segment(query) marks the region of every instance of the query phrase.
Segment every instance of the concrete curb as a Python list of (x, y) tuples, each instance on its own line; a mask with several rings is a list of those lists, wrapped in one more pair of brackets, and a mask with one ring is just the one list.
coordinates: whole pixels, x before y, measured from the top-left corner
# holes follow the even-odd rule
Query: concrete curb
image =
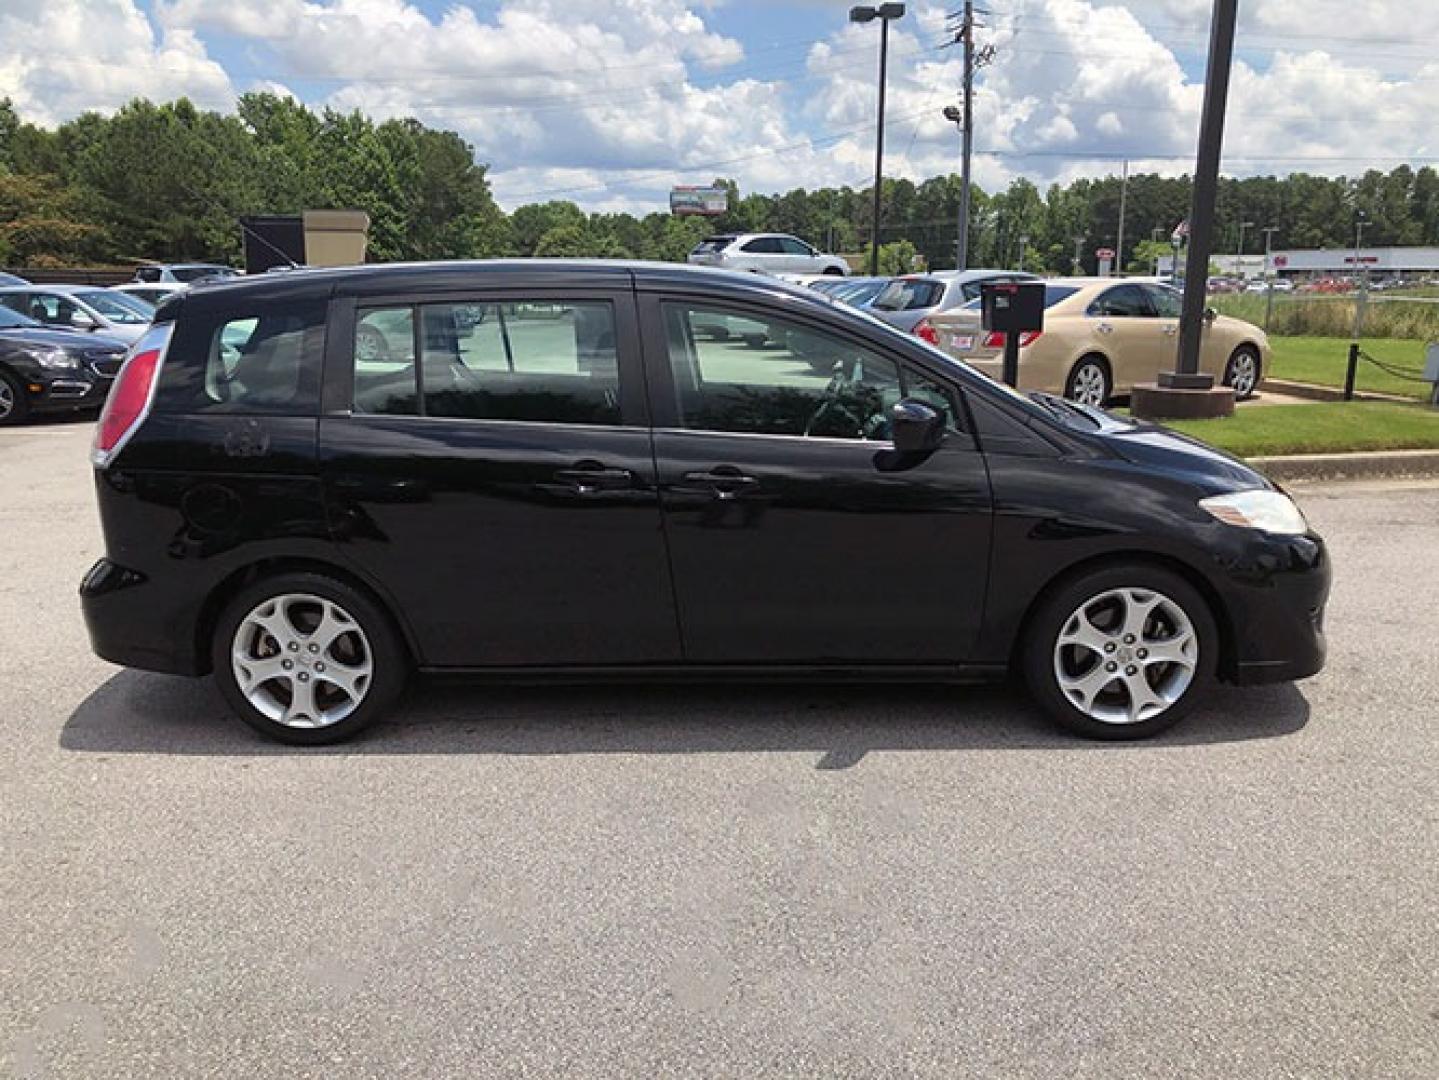
[(1386, 478), (1439, 478), (1439, 450), (1390, 451), (1257, 457), (1246, 459), (1249, 464), (1276, 481), (1332, 480)]
[[(1290, 396), (1304, 398), (1316, 401), (1343, 401), (1343, 389), (1339, 388), (1275, 378), (1265, 377), (1259, 389), (1260, 393), (1267, 389)], [(1383, 401), (1399, 403), (1414, 403), (1417, 399), (1388, 393), (1368, 391), (1356, 391), (1353, 399), (1357, 401)]]

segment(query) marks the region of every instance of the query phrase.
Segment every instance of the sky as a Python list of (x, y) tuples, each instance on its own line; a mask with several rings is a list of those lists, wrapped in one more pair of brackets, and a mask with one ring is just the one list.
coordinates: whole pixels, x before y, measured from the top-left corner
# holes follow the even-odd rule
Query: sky
[[(203, 106), (227, 110), (244, 91), (267, 90), (381, 119), (406, 115), (460, 134), (473, 145), (504, 208), (558, 197), (595, 210), (665, 210), (668, 187), (732, 176), (746, 192), (868, 184), (873, 172), (879, 28), (848, 21), (850, 3), (833, 0), (0, 0), (0, 90), (28, 120), (51, 126), (86, 110), (111, 111), (137, 95), (165, 101), (184, 95)], [(994, 58), (976, 78), (975, 181), (990, 190), (1023, 175), (1040, 186), (1129, 169), (1179, 174), (1192, 168), (1208, 36), (1210, 0), (979, 0), (978, 45), (994, 45)], [(1223, 166), (1232, 175), (1303, 171), (1333, 175), (1439, 161), (1439, 3), (1434, 0), (1242, 0)], [(917, 180), (958, 170), (960, 139), (941, 111), (958, 101), (962, 66), (949, 15), (963, 0), (920, 1), (891, 27), (884, 172)]]

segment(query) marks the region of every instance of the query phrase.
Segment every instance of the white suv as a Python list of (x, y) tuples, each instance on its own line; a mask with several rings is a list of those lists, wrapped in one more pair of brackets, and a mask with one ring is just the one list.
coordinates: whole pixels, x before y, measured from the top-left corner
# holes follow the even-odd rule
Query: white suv
[(846, 275), (849, 271), (847, 264), (836, 256), (823, 254), (804, 242), (790, 235), (766, 233), (746, 233), (717, 235), (706, 238), (689, 253), (688, 260), (691, 264), (720, 267), (728, 269), (775, 274), (805, 274)]

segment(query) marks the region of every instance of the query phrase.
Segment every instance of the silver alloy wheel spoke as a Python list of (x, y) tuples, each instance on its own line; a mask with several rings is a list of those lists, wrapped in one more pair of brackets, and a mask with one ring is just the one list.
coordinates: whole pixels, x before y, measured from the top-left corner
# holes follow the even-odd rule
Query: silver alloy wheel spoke
[(366, 697), (373, 675), (373, 659), (367, 637), (358, 622), (341, 606), (325, 598), (306, 594), (283, 594), (260, 603), (241, 621), (232, 641), (232, 667), (236, 682), (248, 702), (267, 718), (294, 728), (321, 728), (340, 722), (355, 711)]
[(0, 380), (0, 418), (8, 417), (14, 408), (14, 397), (12, 389), (7, 382)]
[(1256, 374), (1254, 357), (1245, 352), (1236, 358), (1232, 386), (1238, 396), (1245, 396), (1252, 392), (1256, 383)]
[(1086, 716), (1104, 723), (1136, 723), (1159, 716), (1183, 696), (1192, 682), (1198, 665), (1198, 637), (1190, 618), (1176, 602), (1159, 592), (1146, 589), (1126, 588), (1109, 590), (1084, 601), (1064, 622), (1055, 642), (1053, 658), (1055, 677), (1064, 696)]
[(1074, 399), (1079, 403), (1096, 406), (1103, 404), (1105, 378), (1101, 368), (1091, 363), (1080, 368), (1075, 378), (1075, 386)]

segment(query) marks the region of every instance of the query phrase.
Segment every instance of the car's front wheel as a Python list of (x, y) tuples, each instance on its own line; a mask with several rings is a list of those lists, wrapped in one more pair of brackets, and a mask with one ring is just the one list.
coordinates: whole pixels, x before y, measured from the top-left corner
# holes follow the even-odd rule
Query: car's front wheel
[(0, 427), (22, 423), (28, 413), (28, 401), (25, 396), (24, 387), (6, 371), (0, 371)]
[(263, 580), (241, 591), (226, 607), (218, 621), (212, 647), (213, 670), (222, 693), (240, 718), (261, 733), (282, 742), (313, 745), (332, 743), (351, 737), (387, 712), (402, 692), (410, 668), (404, 648), (387, 615), (367, 596), (343, 582), (313, 573), (288, 573)]
[(1066, 728), (1088, 737), (1113, 740), (1144, 738), (1169, 728), (1189, 712), (1215, 672), (1218, 647), (1217, 626), (1206, 602), (1186, 580), (1162, 568), (1141, 565), (1106, 567), (1069, 581), (1049, 598), (1031, 622), (1024, 655), (1026, 680), (1039, 703)]

